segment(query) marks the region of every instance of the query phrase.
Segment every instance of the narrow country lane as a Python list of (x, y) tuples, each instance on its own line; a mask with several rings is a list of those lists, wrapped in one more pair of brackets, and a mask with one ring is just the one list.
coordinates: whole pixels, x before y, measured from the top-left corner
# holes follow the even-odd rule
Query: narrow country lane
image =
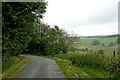
[(61, 71), (59, 67), (57, 65), (55, 61), (51, 59), (41, 57), (29, 55), (23, 55), (31, 59), (31, 62), (25, 66), (22, 70), (17, 73), (16, 76), (12, 77), (15, 78), (64, 78), (64, 76)]

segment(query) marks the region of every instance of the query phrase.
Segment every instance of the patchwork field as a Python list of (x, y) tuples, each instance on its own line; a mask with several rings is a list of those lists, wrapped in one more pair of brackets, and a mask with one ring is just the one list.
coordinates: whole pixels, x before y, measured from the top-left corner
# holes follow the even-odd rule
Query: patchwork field
[[(82, 53), (87, 53), (84, 51), (80, 51), (83, 49), (87, 48), (88, 50), (88, 52), (96, 52), (101, 49), (102, 50), (104, 51), (104, 54), (111, 55), (113, 52), (114, 50), (117, 54), (118, 52), (118, 46), (117, 41), (117, 37), (112, 37), (114, 38), (83, 38), (77, 39), (74, 43), (74, 47), (79, 50), (76, 50), (76, 52)], [(92, 45), (93, 40), (98, 40), (99, 42), (99, 44), (97, 45)], [(112, 44), (112, 45), (109, 44), (113, 43)]]

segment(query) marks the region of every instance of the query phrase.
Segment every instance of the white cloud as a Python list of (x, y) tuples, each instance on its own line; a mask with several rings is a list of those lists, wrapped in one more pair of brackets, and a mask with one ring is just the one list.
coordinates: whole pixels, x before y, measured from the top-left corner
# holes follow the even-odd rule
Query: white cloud
[[(60, 28), (63, 28), (70, 31), (72, 30), (80, 35), (86, 35), (109, 34), (116, 34), (117, 28), (117, 15), (118, 11), (117, 10), (118, 5), (118, 0), (73, 0), (49, 0), (48, 3), (48, 7), (47, 11), (43, 20), (44, 22), (50, 24), (51, 26), (56, 25), (60, 26)], [(102, 32), (99, 31), (101, 30)], [(99, 28), (100, 27), (102, 28)]]
[[(116, 26), (118, 26), (116, 22), (112, 23), (102, 24), (97, 25), (99, 24), (89, 25), (81, 27), (74, 28), (74, 30), (75, 32), (80, 34), (81, 35), (85, 35), (83, 36), (87, 35), (91, 35), (89, 36), (96, 35), (110, 35), (118, 33), (118, 27)], [(113, 26), (114, 26), (114, 27), (113, 28)]]

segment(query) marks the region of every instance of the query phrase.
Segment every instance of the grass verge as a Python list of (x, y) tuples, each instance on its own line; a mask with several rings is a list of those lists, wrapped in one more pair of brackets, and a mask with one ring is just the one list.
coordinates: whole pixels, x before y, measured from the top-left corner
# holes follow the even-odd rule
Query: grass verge
[(17, 60), (16, 63), (15, 63), (10, 67), (6, 70), (4, 72), (2, 75), (2, 80), (7, 80), (5, 79), (11, 78), (19, 71), (28, 63), (31, 61), (30, 59), (23, 56), (18, 57), (20, 58), (14, 57), (14, 60)]
[(79, 68), (72, 65), (72, 63), (68, 60), (62, 59), (55, 57), (51, 58), (54, 59), (60, 68), (61, 68), (62, 72), (63, 73), (65, 78), (90, 78), (92, 77), (88, 74), (87, 74)]
[(69, 79), (70, 78), (82, 78), (80, 79), (89, 78), (107, 78), (107, 74), (104, 72), (98, 71), (100, 70), (91, 69), (87, 67), (85, 67), (81, 68), (74, 65), (73, 65), (71, 61), (65, 59), (61, 59), (57, 57), (53, 57), (52, 60), (53, 58), (61, 69), (64, 75), (64, 77)]
[[(109, 78), (109, 75), (106, 73), (102, 71), (94, 69), (87, 67), (83, 67), (77, 66), (71, 63), (73, 62), (67, 59), (69, 58), (63, 58), (58, 56), (55, 57), (51, 56), (39, 56), (42, 57), (49, 58), (55, 60), (58, 65), (61, 69), (63, 74), (64, 74), (64, 77), (68, 79), (71, 78), (79, 78), (84, 80), (84, 78), (90, 78), (88, 79), (93, 78)], [(38, 56), (37, 54), (36, 56)], [(63, 56), (65, 57), (65, 55)]]

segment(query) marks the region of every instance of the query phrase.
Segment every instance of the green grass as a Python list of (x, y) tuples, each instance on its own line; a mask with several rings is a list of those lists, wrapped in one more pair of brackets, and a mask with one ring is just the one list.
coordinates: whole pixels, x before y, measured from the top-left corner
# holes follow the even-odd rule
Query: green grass
[(84, 78), (109, 78), (110, 74), (109, 76), (107, 72), (106, 74), (106, 72), (95, 69), (94, 69), (87, 67), (83, 67), (77, 66), (72, 63), (73, 62), (69, 60), (71, 56), (72, 55), (73, 57), (73, 54), (64, 54), (66, 55), (56, 55), (55, 57), (51, 56), (40, 56), (42, 57), (49, 58), (55, 60), (58, 65), (62, 71), (62, 73), (65, 75), (63, 76), (69, 80), (69, 78), (79, 78), (84, 80)]
[(74, 65), (73, 65), (71, 61), (65, 59), (61, 59), (57, 57), (53, 57), (52, 60), (53, 58), (61, 69), (66, 79), (67, 77), (68, 79), (71, 78), (82, 78), (80, 79), (87, 78), (108, 78), (108, 74), (102, 71), (97, 70), (86, 67), (81, 68)]
[[(106, 55), (111, 55), (113, 52), (114, 51), (118, 52), (118, 45), (117, 44), (113, 46), (108, 46), (110, 42), (116, 43), (117, 39), (117, 37), (113, 37), (115, 38), (85, 38), (77, 39), (75, 42), (77, 43), (74, 43), (74, 47), (78, 48), (79, 49), (87, 48), (90, 50), (88, 51), (93, 50), (93, 52), (96, 52), (100, 49), (102, 49)], [(91, 45), (93, 40), (95, 39), (99, 40), (100, 44), (96, 46), (92, 45)], [(106, 46), (101, 46), (102, 43), (106, 44), (104, 45)], [(83, 53), (81, 50), (80, 53)]]
[(58, 65), (61, 69), (63, 73), (65, 78), (89, 78), (91, 77), (79, 68), (74, 66), (73, 66), (71, 62), (67, 60), (58, 58), (56, 57), (51, 58), (54, 59)]
[(61, 55), (57, 55), (57, 57), (64, 59), (70, 60), (72, 63), (73, 64), (79, 67), (89, 66), (89, 68), (94, 68), (99, 69), (104, 68), (104, 65), (105, 67), (108, 63), (109, 65), (110, 59), (111, 58), (105, 58), (105, 57), (98, 54), (80, 54), (68, 53), (70, 54)]
[[(11, 59), (7, 62), (8, 63), (3, 65), (6, 65), (9, 63), (12, 65), (8, 67), (10, 68), (3, 68), (5, 69), (2, 75), (3, 80), (5, 80), (12, 77), (14, 74), (15, 76), (15, 73), (19, 71), (21, 69), (23, 68), (21, 67), (24, 67), (26, 63), (30, 62), (30, 59), (23, 56), (16, 57), (15, 56), (11, 57)], [(12, 64), (9, 62), (13, 61)], [(5, 67), (7, 66), (3, 66)]]
[(107, 75), (109, 74), (103, 71), (100, 71), (98, 70), (85, 67), (79, 69), (83, 70), (85, 73), (86, 73), (90, 75), (92, 79), (93, 78), (109, 78), (110, 75)]
[(73, 63), (71, 64), (79, 68), (84, 71), (88, 74), (93, 78), (109, 78), (113, 77), (111, 78), (116, 78), (120, 77), (120, 68), (119, 70), (120, 66), (120, 61), (119, 57), (113, 58), (107, 56), (96, 54), (80, 54), (71, 53), (67, 54), (57, 55), (55, 56), (61, 59), (65, 59), (70, 61), (71, 62)]

